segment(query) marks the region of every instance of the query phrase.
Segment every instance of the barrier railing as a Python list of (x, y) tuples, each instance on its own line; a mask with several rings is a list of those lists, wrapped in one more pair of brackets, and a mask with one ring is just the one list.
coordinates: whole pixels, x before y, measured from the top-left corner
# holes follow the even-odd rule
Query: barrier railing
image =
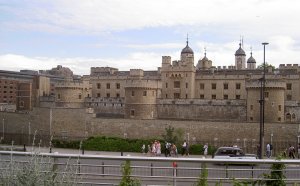
[[(270, 174), (272, 165), (277, 164), (283, 164), (287, 167), (282, 170), (274, 170), (281, 172), (285, 175), (284, 182), (293, 184), (300, 183), (300, 160), (285, 160), (265, 159), (261, 160), (257, 159), (250, 160), (244, 159), (209, 159), (182, 157), (178, 158), (168, 157), (150, 157), (128, 156), (113, 156), (93, 155), (71, 154), (45, 153), (19, 152), (11, 151), (0, 151), (0, 172), (2, 173), (11, 168), (10, 164), (13, 162), (17, 169), (20, 169), (31, 162), (34, 157), (40, 161), (33, 161), (40, 164), (44, 167), (50, 166), (52, 171), (55, 170), (57, 174), (65, 174), (67, 165), (69, 173), (80, 178), (77, 183), (80, 184), (90, 184), (97, 185), (109, 184), (113, 185), (119, 183), (122, 177), (122, 166), (127, 160), (131, 162), (131, 176), (139, 180), (144, 185), (154, 184), (157, 185), (192, 185), (198, 180), (203, 171), (207, 171), (207, 181), (212, 184), (219, 183), (231, 183), (234, 181), (253, 183), (259, 181), (275, 180), (262, 175), (266, 174)], [(47, 171), (46, 168), (42, 171)]]

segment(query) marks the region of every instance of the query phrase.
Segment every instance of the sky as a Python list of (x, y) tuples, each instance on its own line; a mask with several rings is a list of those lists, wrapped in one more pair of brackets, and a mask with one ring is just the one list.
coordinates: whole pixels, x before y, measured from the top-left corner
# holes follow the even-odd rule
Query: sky
[(89, 75), (91, 67), (113, 67), (122, 70), (136, 69), (155, 70), (161, 66), (161, 56), (171, 56), (173, 61), (180, 59), (180, 52), (186, 46), (187, 34), (189, 39), (189, 46), (194, 50), (195, 64), (204, 57), (204, 48), (206, 48), (208, 58), (213, 61), (213, 66), (225, 66), (234, 65), (234, 53), (238, 49), (241, 36), (243, 40), (243, 46), (248, 60), (252, 47), (253, 55), (259, 66), (263, 61), (263, 49), (262, 42), (268, 42), (266, 49), (266, 61), (276, 67), (280, 64), (300, 64), (300, 26), (299, 22), (300, 12), (300, 0), (187, 0), (183, 1), (174, 0), (27, 0), (0, 0), (0, 70), (9, 70), (14, 71), (25, 70), (46, 70), (61, 65), (69, 68), (77, 75)]

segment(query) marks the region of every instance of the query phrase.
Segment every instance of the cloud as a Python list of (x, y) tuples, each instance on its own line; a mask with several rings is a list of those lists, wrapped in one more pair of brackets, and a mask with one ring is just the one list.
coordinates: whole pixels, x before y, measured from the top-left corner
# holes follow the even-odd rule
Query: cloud
[(136, 0), (103, 0), (99, 1), (89, 0), (76, 0), (70, 1), (64, 0), (42, 1), (32, 0), (34, 1), (24, 1), (23, 6), (7, 5), (1, 7), (7, 14), (12, 15), (16, 18), (2, 23), (9, 27), (46, 31), (89, 33), (88, 34), (96, 33), (120, 31), (153, 27), (163, 27), (183, 25), (186, 27), (195, 27), (199, 33), (207, 29), (225, 34), (244, 34), (264, 37), (270, 34), (290, 33), (298, 36), (300, 29), (298, 22), (300, 1), (294, 0), (287, 2), (283, 0), (262, 1), (260, 0), (248, 0), (246, 4), (244, 1), (230, 0), (225, 1), (221, 0), (213, 0), (207, 1), (191, 0), (187, 1), (177, 0), (154, 0), (150, 1)]
[[(83, 75), (89, 75), (91, 67), (104, 67), (106, 66), (118, 68), (120, 70), (126, 70), (139, 68), (145, 70), (157, 70), (157, 67), (161, 67), (161, 56), (165, 56), (168, 55), (172, 57), (172, 60), (176, 60), (180, 59), (180, 49), (172, 52), (133, 52), (121, 57), (99, 58), (88, 58), (84, 57), (66, 58), (33, 57), (29, 57), (21, 55), (11, 54), (0, 55), (0, 69), (7, 70), (18, 71), (23, 69), (36, 70), (46, 70), (61, 65), (68, 67), (76, 74)], [(266, 46), (266, 61), (271, 64), (277, 67), (281, 64), (295, 64), (299, 63), (300, 59), (296, 41), (290, 37), (284, 36), (276, 36), (271, 38), (272, 42)], [(195, 65), (197, 64), (198, 60), (204, 57), (204, 47), (207, 47), (207, 57), (212, 60), (214, 66), (224, 66), (235, 65), (234, 54), (238, 47), (237, 43), (230, 42), (226, 43), (213, 43), (205, 41), (199, 41), (195, 46), (191, 46), (195, 52), (194, 54), (195, 58)], [(250, 48), (252, 45), (253, 51), (253, 56), (256, 60), (258, 65), (262, 63), (263, 59), (263, 47), (261, 44), (253, 46), (253, 45), (245, 43), (244, 48), (246, 55), (246, 61), (250, 56)], [(150, 44), (155, 48), (165, 47), (164, 45), (156, 44)], [(141, 46), (137, 46), (137, 48), (148, 48), (142, 45)], [(171, 44), (173, 47), (177, 46), (177, 44)]]

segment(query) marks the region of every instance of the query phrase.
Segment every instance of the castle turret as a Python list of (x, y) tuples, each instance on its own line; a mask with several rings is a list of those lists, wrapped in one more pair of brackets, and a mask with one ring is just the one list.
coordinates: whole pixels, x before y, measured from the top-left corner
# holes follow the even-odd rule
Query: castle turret
[(245, 63), (246, 55), (244, 50), (242, 49), (241, 44), (240, 42), (239, 44), (239, 48), (235, 53), (235, 65), (237, 70), (245, 69)]
[(252, 69), (250, 70), (256, 69), (256, 61), (253, 57), (252, 54), (252, 50), (250, 54), (251, 54), (251, 55), (249, 59), (247, 61), (247, 69)]
[(131, 81), (133, 80), (128, 80), (126, 81), (125, 90), (125, 118), (144, 119), (153, 119), (157, 118), (157, 112), (156, 99), (160, 97), (161, 86), (161, 82), (156, 80), (139, 80)]
[(212, 66), (212, 61), (208, 59), (206, 55), (206, 50), (204, 54), (205, 56), (201, 59), (199, 60), (197, 65), (196, 68), (198, 70), (206, 70), (211, 68)]
[(183, 63), (190, 64), (194, 65), (194, 54), (193, 50), (189, 47), (188, 43), (188, 39), (186, 42), (186, 47), (182, 49), (181, 54), (181, 60)]

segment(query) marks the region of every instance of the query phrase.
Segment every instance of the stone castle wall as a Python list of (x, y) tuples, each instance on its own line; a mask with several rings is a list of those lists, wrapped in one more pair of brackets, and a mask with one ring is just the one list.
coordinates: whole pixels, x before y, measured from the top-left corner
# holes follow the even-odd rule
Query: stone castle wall
[(200, 100), (196, 99), (180, 100), (171, 100), (161, 99), (157, 106), (158, 114), (158, 118), (163, 119), (189, 119), (196, 120), (217, 121), (246, 121), (246, 100)]
[[(52, 122), (50, 122), (51, 114), (51, 110), (46, 108), (38, 108), (29, 113), (12, 113), (0, 112), (0, 118), (5, 118), (5, 133), (21, 133), (28, 134), (30, 126), (31, 134), (34, 134), (35, 130), (37, 135), (43, 135), (47, 136), (50, 132), (50, 127), (53, 136), (64, 136), (68, 139), (76, 137), (84, 137), (100, 135), (125, 137), (132, 138), (158, 138), (165, 133), (165, 127), (172, 126), (176, 129), (181, 129), (186, 137), (189, 132), (189, 139), (196, 141), (210, 141), (214, 140), (223, 141), (237, 141), (237, 139), (244, 140), (259, 141), (259, 123), (233, 122), (220, 122), (198, 121), (161, 120), (143, 120), (121, 119), (117, 119), (95, 118), (93, 114), (89, 113), (86, 109), (70, 109), (58, 108), (52, 109)], [(265, 125), (265, 141), (269, 142), (271, 133), (273, 133), (273, 141), (297, 141), (297, 137), (299, 128), (299, 124), (267, 123)]]

